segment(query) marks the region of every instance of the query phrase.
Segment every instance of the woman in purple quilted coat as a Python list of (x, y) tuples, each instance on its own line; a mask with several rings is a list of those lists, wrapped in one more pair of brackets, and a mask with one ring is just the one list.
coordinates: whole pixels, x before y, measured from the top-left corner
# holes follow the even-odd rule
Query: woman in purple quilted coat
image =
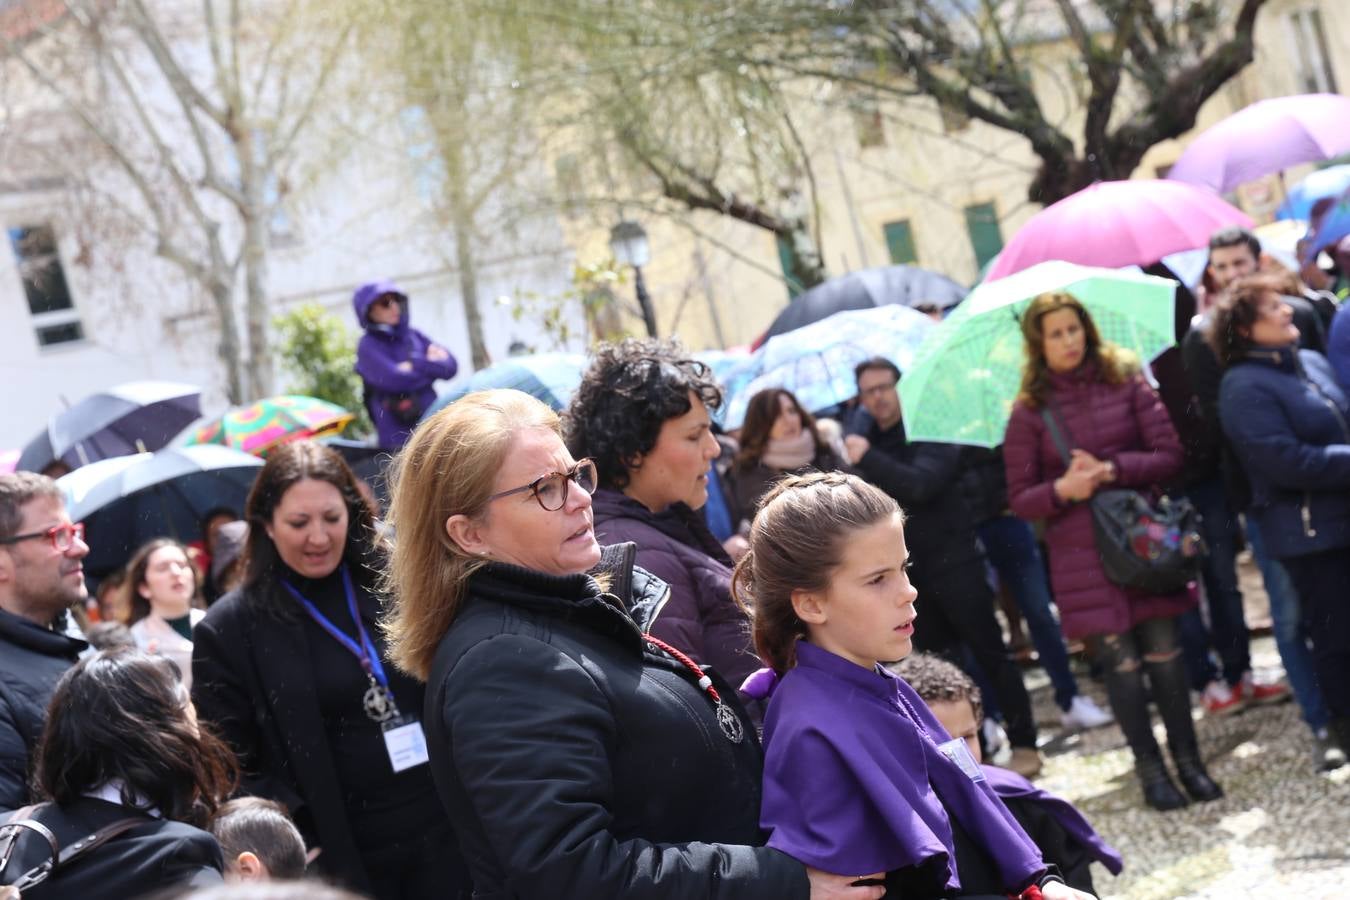
[[(1187, 591), (1158, 596), (1115, 585), (1104, 574), (1087, 500), (1104, 485), (1148, 491), (1176, 479), (1184, 463), (1181, 444), (1158, 394), (1139, 375), (1137, 363), (1122, 349), (1102, 340), (1088, 312), (1068, 293), (1048, 293), (1034, 299), (1021, 319), (1026, 358), (1021, 390), (1005, 434), (1004, 454), (1011, 510), (1022, 519), (1045, 519), (1045, 539), (1049, 549), (1052, 583), (1066, 637), (1092, 640), (1105, 671), (1108, 699), (1132, 751), (1146, 802), (1160, 811), (1184, 806), (1188, 801), (1171, 779), (1153, 734), (1144, 674), (1167, 731), (1169, 749), (1183, 788), (1193, 801), (1213, 800), (1223, 795), (1202, 764), (1191, 714), (1188, 682), (1180, 653), (1177, 618), (1195, 601)], [(1046, 420), (1052, 417), (1072, 453), (1067, 467)]]

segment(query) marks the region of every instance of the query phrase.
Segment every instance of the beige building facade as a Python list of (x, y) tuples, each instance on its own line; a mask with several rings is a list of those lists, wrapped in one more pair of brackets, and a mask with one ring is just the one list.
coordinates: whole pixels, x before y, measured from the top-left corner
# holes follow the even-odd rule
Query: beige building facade
[[(1024, 139), (981, 123), (944, 120), (935, 107), (892, 113), (883, 104), (877, 112), (850, 111), (821, 84), (813, 95), (801, 97), (800, 125), (817, 181), (823, 254), (830, 276), (893, 262), (911, 262), (969, 284), (977, 280), (982, 263), (1039, 208), (1026, 199), (1026, 190), (1039, 162)], [(743, 345), (759, 336), (789, 299), (773, 235), (717, 215), (698, 213), (679, 223), (637, 216), (650, 235), (652, 261), (644, 271), (662, 335), (675, 334), (693, 349)], [(1132, 177), (1159, 178), (1182, 153), (1189, 138), (1233, 112), (1260, 99), (1313, 91), (1346, 92), (1350, 87), (1350, 3), (1343, 0), (1269, 0), (1258, 17), (1255, 60), (1206, 103), (1191, 134), (1151, 147)], [(1065, 44), (1040, 46), (1036, 89), (1052, 120), (1065, 122), (1066, 134), (1081, 133), (1070, 49)], [(1231, 198), (1259, 222), (1270, 220), (1284, 193), (1280, 176), (1244, 186)], [(605, 256), (605, 235), (573, 222), (570, 236), (582, 261)], [(1291, 184), (1314, 167), (1310, 164), (1284, 174)]]

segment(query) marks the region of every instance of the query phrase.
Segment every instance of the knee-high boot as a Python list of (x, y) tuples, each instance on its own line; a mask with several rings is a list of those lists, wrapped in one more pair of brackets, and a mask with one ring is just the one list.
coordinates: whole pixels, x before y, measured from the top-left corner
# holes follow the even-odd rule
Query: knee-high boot
[(1209, 777), (1201, 759), (1191, 710), (1188, 680), (1183, 660), (1179, 654), (1168, 661), (1144, 661), (1154, 701), (1158, 708), (1168, 734), (1168, 744), (1179, 780), (1188, 795), (1197, 802), (1211, 801), (1223, 797), (1223, 790)]
[(1153, 735), (1148, 703), (1141, 671), (1137, 668), (1122, 673), (1109, 663), (1105, 671), (1105, 681), (1110, 705), (1134, 756), (1135, 768), (1147, 805), (1162, 812), (1187, 805), (1187, 801), (1170, 778), (1159, 747)]

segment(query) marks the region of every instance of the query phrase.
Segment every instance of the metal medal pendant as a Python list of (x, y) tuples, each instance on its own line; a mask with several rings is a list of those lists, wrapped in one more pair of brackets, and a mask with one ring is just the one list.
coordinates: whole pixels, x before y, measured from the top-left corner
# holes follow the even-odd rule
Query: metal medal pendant
[(737, 745), (744, 739), (744, 728), (739, 718), (729, 706), (719, 701), (716, 705), (715, 710), (717, 721), (720, 729), (726, 738)]
[(387, 689), (372, 679), (371, 684), (365, 693), (363, 699), (364, 710), (369, 719), (377, 723), (383, 723), (397, 716), (397, 709), (391, 694)]

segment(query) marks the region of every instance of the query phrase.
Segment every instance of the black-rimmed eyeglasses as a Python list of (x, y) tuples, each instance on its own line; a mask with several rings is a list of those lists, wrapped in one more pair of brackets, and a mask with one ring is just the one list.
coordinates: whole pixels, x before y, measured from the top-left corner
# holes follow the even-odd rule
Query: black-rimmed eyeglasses
[(83, 542), (85, 533), (85, 527), (83, 523), (68, 523), (55, 526), (42, 531), (22, 534), (0, 539), (0, 545), (10, 545), (26, 540), (44, 538), (49, 540), (54, 550), (64, 553), (70, 549), (77, 539)]
[(566, 473), (555, 472), (542, 476), (526, 485), (495, 494), (488, 498), (488, 502), (505, 497), (529, 491), (544, 511), (556, 511), (562, 508), (567, 501), (570, 485), (574, 483), (588, 494), (594, 493), (597, 483), (597, 471), (594, 461), (584, 458)]

